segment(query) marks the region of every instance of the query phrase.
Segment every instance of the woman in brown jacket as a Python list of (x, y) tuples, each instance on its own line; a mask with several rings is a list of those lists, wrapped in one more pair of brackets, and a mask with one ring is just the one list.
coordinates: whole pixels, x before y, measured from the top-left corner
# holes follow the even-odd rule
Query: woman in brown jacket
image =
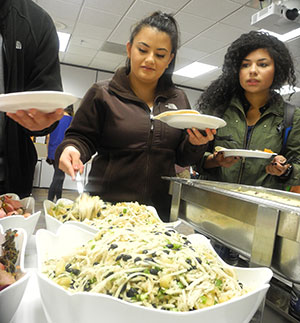
[(179, 109), (189, 109), (190, 105), (183, 91), (175, 87), (172, 81), (172, 77), (178, 45), (178, 31), (176, 22), (172, 16), (158, 11), (138, 23), (133, 30), (130, 40), (127, 44), (127, 53), (128, 57), (126, 67), (119, 69), (111, 80), (94, 84), (87, 92), (78, 111), (75, 115), (73, 121), (56, 153), (56, 159), (60, 168), (74, 178), (77, 171), (83, 172), (83, 165), (95, 154), (86, 190), (93, 195), (98, 195), (105, 201), (135, 201), (154, 206), (157, 210), (160, 217), (165, 221), (169, 221), (170, 198), (168, 191), (169, 182), (162, 179), (161, 176), (175, 176), (174, 163), (184, 166), (191, 165), (200, 160), (207, 147), (207, 142), (213, 139), (213, 132), (207, 128), (207, 136), (203, 136), (197, 129), (190, 129), (186, 131), (172, 128), (152, 117), (164, 111)]

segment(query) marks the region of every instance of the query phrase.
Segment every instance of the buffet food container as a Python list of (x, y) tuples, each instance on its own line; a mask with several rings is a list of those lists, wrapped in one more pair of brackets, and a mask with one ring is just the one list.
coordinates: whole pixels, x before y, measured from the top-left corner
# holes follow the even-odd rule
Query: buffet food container
[[(17, 310), (22, 299), (29, 279), (30, 277), (30, 273), (24, 271), (24, 263), (25, 251), (27, 240), (27, 235), (25, 230), (21, 228), (17, 228), (17, 237), (15, 238), (16, 248), (19, 252), (18, 258), (16, 264), (19, 268), (17, 273), (16, 282), (10, 285), (1, 291), (0, 292), (0, 323), (9, 323)], [(5, 230), (0, 226), (0, 233), (1, 237), (5, 235)]]
[[(23, 228), (26, 232), (28, 237), (30, 237), (33, 233), (35, 229), (37, 223), (41, 214), (41, 211), (35, 212), (35, 201), (33, 197), (27, 197), (23, 199), (20, 200), (19, 196), (15, 194), (11, 193), (7, 193), (3, 195), (7, 195), (12, 197), (12, 199), (19, 200), (24, 208), (25, 208), (26, 212), (30, 213), (31, 215), (27, 217), (25, 217), (22, 215), (12, 215), (2, 218), (0, 218), (0, 225), (2, 226), (4, 231), (11, 228)], [(0, 197), (3, 196), (2, 194)]]
[[(45, 214), (46, 229), (54, 233), (56, 233), (59, 228), (63, 223), (53, 216), (49, 214), (49, 210), (59, 203), (64, 203), (68, 205), (72, 205), (73, 201), (68, 199), (62, 198), (55, 203), (49, 200), (45, 200), (43, 203), (44, 214)], [(70, 221), (63, 222), (66, 223), (71, 224), (83, 229), (84, 230), (90, 231), (92, 233), (97, 233), (98, 231), (97, 226), (82, 222), (73, 220), (68, 220)], [(182, 222), (179, 220), (172, 223), (166, 223), (166, 226), (175, 228)], [(155, 208), (151, 206), (147, 206), (147, 207), (152, 213), (155, 217), (159, 219), (159, 217)]]
[[(147, 323), (159, 322), (170, 323), (179, 321), (183, 323), (202, 322), (235, 323), (249, 322), (261, 303), (269, 287), (269, 282), (272, 276), (272, 271), (268, 268), (235, 268), (239, 281), (246, 286), (250, 286), (252, 290), (248, 293), (242, 296), (234, 298), (226, 302), (202, 309), (188, 312), (176, 312), (144, 307), (136, 304), (127, 302), (123, 300), (107, 295), (88, 292), (80, 292), (72, 294), (48, 278), (42, 271), (42, 266), (43, 262), (54, 257), (61, 257), (67, 255), (77, 248), (81, 246), (94, 237), (94, 234), (81, 228), (68, 224), (63, 224), (58, 230), (56, 234), (44, 229), (38, 230), (36, 237), (38, 261), (38, 281), (44, 310), (51, 321), (57, 323), (73, 323), (71, 322), (83, 323), (94, 320), (95, 317), (99, 317), (103, 322), (118, 323), (123, 322), (138, 323), (142, 322)], [(199, 234), (195, 234), (190, 238), (192, 243), (196, 243), (200, 239), (202, 243), (206, 243), (210, 245), (209, 240)]]
[(171, 221), (181, 219), (199, 232), (224, 244), (250, 259), (250, 265), (259, 265), (271, 267), (275, 273), (292, 282), (300, 283), (300, 194), (284, 191), (244, 185), (210, 181), (175, 178), (164, 177), (170, 181), (170, 194), (172, 194)]

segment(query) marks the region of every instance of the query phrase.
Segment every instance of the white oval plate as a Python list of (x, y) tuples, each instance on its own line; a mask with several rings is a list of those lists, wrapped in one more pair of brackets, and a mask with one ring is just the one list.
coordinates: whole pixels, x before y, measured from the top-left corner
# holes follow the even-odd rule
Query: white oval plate
[(213, 129), (217, 129), (226, 126), (226, 122), (223, 119), (216, 117), (208, 115), (198, 114), (200, 115), (192, 114), (185, 114), (183, 115), (174, 115), (161, 117), (160, 120), (161, 121), (168, 124), (169, 126), (180, 129), (185, 129), (196, 128), (200, 130), (205, 130), (206, 128)]
[(18, 110), (26, 110), (34, 108), (43, 112), (48, 113), (52, 112), (59, 108), (65, 108), (70, 105), (76, 102), (78, 98), (71, 94), (65, 92), (53, 91), (30, 91), (26, 92), (19, 92), (4, 94), (0, 94), (0, 111), (6, 112), (10, 112), (14, 113)]
[(224, 153), (224, 157), (236, 156), (240, 157), (255, 158), (259, 158), (268, 159), (272, 157), (273, 156), (277, 155), (276, 153), (272, 153), (255, 150), (236, 149), (228, 149), (224, 148), (219, 151)]

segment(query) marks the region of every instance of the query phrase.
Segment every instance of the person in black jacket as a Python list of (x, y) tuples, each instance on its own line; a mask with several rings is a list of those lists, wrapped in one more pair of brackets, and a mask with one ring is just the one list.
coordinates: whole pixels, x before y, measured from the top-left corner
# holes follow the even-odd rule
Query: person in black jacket
[[(58, 54), (59, 42), (54, 24), (49, 15), (40, 7), (31, 0), (1, 0), (0, 5), (0, 58), (0, 93), (10, 93), (14, 92), (47, 90), (62, 91), (62, 87)], [(35, 166), (37, 161), (37, 154), (30, 136), (44, 136), (56, 128), (57, 122), (63, 115), (63, 109), (58, 109), (52, 113), (43, 113), (34, 109), (26, 111), (20, 110), (15, 113), (0, 113), (0, 194), (11, 192), (18, 194), (21, 198), (31, 194)]]

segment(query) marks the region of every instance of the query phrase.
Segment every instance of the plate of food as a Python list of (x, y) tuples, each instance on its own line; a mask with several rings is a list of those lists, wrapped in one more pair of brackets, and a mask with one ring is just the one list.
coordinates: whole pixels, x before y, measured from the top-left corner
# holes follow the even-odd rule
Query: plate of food
[(147, 323), (160, 322), (170, 323), (179, 321), (184, 323), (201, 322), (236, 323), (249, 322), (260, 305), (269, 287), (272, 271), (268, 268), (241, 268), (229, 266), (218, 257), (207, 238), (201, 235), (185, 236), (170, 228), (166, 229), (163, 225), (137, 226), (130, 229), (122, 227), (103, 228), (96, 235), (80, 228), (64, 223), (55, 234), (43, 229), (38, 230), (36, 238), (38, 262), (38, 280), (43, 306), (50, 320), (57, 323), (85, 322), (99, 316), (106, 322), (117, 323), (124, 321), (134, 323), (143, 322)]
[(217, 129), (226, 126), (226, 122), (222, 119), (217, 117), (202, 114), (194, 110), (185, 109), (181, 110), (167, 111), (153, 117), (155, 120), (159, 120), (165, 123), (174, 128), (183, 129), (196, 128), (200, 130), (204, 130), (207, 128), (213, 129)]
[(223, 148), (215, 149), (219, 152), (223, 152), (224, 153), (224, 157), (228, 157), (233, 156), (249, 158), (258, 158), (267, 159), (271, 158), (276, 155), (278, 155), (276, 153), (268, 151), (255, 150), (239, 149), (229, 149), (225, 148), (221, 147)]
[(61, 108), (63, 109), (70, 105), (75, 103), (79, 99), (73, 95), (69, 93), (57, 91), (28, 91), (26, 92), (17, 92), (5, 94), (0, 94), (0, 111), (14, 113), (18, 110), (28, 110), (33, 108), (41, 111), (47, 113), (54, 112), (56, 109)]

